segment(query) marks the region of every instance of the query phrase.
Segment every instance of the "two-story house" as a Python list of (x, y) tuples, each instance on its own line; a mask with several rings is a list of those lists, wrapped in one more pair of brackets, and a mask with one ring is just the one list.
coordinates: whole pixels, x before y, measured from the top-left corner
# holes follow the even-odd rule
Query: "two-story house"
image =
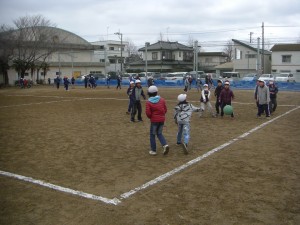
[(223, 52), (202, 52), (198, 53), (198, 68), (200, 71), (204, 71), (208, 73), (214, 72), (216, 71), (215, 67), (226, 62), (227, 55)]
[(191, 71), (193, 67), (193, 56), (194, 52), (193, 48), (184, 45), (177, 42), (163, 41), (158, 41), (158, 42), (147, 46), (139, 49), (140, 52), (143, 52), (143, 61), (134, 62), (130, 63), (129, 69), (132, 71), (146, 71), (146, 58), (147, 60), (147, 71), (156, 72), (162, 72), (185, 71)]
[(234, 57), (232, 61), (233, 63), (233, 71), (238, 72), (243, 76), (244, 75), (248, 73), (270, 73), (271, 71), (271, 52), (266, 50), (263, 51), (262, 49), (257, 50), (257, 46), (254, 44), (234, 39), (232, 39), (232, 40), (234, 44), (233, 48), (234, 52)]
[(272, 72), (275, 73), (292, 73), (297, 81), (300, 81), (300, 44), (276, 44), (271, 48), (272, 54)]

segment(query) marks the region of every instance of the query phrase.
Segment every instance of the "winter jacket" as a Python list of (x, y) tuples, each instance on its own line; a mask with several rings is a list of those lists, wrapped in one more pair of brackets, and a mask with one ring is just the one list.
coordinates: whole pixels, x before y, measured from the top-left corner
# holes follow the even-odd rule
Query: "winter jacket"
[(129, 87), (127, 90), (127, 94), (129, 97), (129, 99), (134, 100), (134, 96), (132, 95), (134, 88)]
[(257, 90), (257, 100), (260, 105), (269, 104), (270, 100), (270, 97), (269, 88), (265, 85), (262, 87), (259, 86)]
[(277, 97), (278, 89), (275, 85), (269, 85), (270, 98), (273, 99), (275, 99)]
[(200, 109), (185, 101), (184, 102), (180, 102), (174, 109), (174, 117), (175, 121), (179, 124), (189, 124), (191, 119), (192, 113), (193, 112), (199, 111)]
[(219, 101), (223, 103), (230, 103), (233, 98), (234, 100), (234, 95), (232, 91), (232, 90), (224, 88), (223, 89), (220, 94)]
[(210, 95), (210, 91), (208, 90), (203, 90), (202, 89), (201, 94), (200, 102), (204, 102), (204, 103), (209, 101)]
[(146, 98), (146, 97), (141, 86), (139, 89), (136, 85), (133, 89), (132, 94), (132, 99), (135, 101), (140, 101), (141, 99), (141, 95), (145, 100)]
[(221, 85), (222, 86), (217, 86), (215, 90), (214, 94), (218, 100), (219, 96), (220, 98), (220, 94), (224, 87)]
[(148, 118), (149, 118), (151, 122), (164, 122), (165, 120), (165, 114), (167, 113), (167, 109), (166, 104), (164, 99), (159, 96), (154, 96), (156, 97), (150, 97), (146, 103), (146, 114)]

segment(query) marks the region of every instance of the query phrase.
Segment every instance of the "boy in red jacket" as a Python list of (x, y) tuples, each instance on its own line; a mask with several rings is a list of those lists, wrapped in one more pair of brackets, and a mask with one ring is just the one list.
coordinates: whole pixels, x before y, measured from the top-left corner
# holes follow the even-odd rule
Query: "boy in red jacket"
[(156, 143), (155, 136), (157, 136), (160, 142), (163, 147), (163, 153), (164, 155), (168, 154), (169, 150), (169, 147), (162, 133), (163, 131), (164, 124), (165, 120), (165, 114), (167, 113), (167, 109), (166, 104), (164, 99), (157, 95), (158, 90), (156, 86), (150, 86), (148, 89), (148, 93), (149, 97), (148, 101), (146, 103), (146, 114), (148, 118), (149, 118), (151, 122), (150, 129), (150, 141), (151, 149), (149, 152), (150, 155), (155, 155), (157, 154), (156, 149)]

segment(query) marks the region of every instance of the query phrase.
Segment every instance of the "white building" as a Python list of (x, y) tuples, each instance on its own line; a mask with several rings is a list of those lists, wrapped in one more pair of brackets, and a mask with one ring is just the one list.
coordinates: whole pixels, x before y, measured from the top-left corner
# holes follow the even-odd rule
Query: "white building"
[(91, 44), (99, 47), (99, 51), (95, 51), (95, 57), (99, 62), (104, 63), (105, 63), (105, 69), (104, 73), (106, 74), (109, 72), (117, 72), (115, 73), (121, 72), (121, 67), (122, 65), (122, 70), (124, 73), (124, 65), (125, 57), (126, 59), (129, 55), (128, 50), (128, 42), (124, 41), (123, 40), (121, 44), (121, 41), (108, 40), (106, 41), (102, 41), (92, 42)]
[(271, 48), (272, 54), (272, 72), (275, 73), (281, 73), (285, 72), (292, 73), (294, 76), (297, 82), (300, 82), (300, 44), (276, 44)]

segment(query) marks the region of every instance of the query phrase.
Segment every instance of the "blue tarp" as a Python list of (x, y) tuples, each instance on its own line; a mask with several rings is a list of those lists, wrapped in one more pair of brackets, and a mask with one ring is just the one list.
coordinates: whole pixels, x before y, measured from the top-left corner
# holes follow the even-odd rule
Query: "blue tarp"
[[(256, 81), (234, 81), (229, 85), (234, 89), (254, 89), (256, 85)], [(277, 82), (276, 84), (277, 86), (280, 90), (293, 91), (300, 91), (300, 83), (288, 82)], [(159, 80), (155, 80), (155, 85), (159, 87), (184, 87), (184, 82), (180, 80), (175, 82), (171, 81)], [(106, 85), (106, 81), (102, 80), (97, 80), (97, 86), (104, 86)], [(117, 80), (112, 80), (111, 79), (110, 84), (111, 87), (115, 86), (116, 88), (117, 84)], [(77, 85), (83, 86), (85, 82), (77, 80), (75, 83)], [(129, 82), (130, 81), (126, 80), (122, 82), (122, 86), (129, 86)], [(143, 87), (147, 86), (147, 82), (145, 81), (141, 81)], [(195, 88), (196, 87), (195, 82), (194, 80), (191, 87)], [(217, 84), (217, 80), (213, 80), (215, 87)]]

